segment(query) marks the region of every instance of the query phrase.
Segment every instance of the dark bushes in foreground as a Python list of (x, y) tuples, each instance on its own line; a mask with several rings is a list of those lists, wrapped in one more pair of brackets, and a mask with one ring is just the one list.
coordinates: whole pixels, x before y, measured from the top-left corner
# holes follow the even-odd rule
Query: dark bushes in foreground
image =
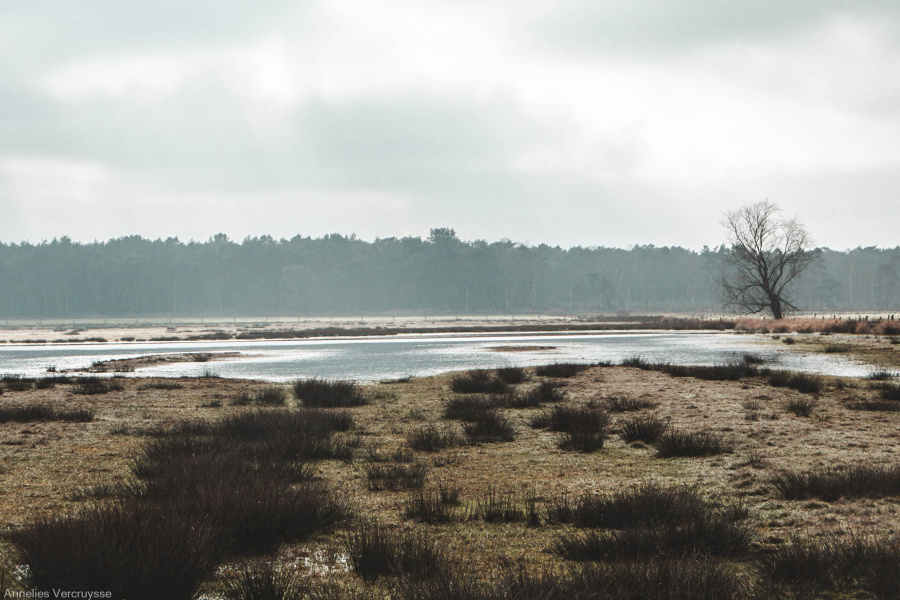
[(511, 407), (518, 408), (536, 407), (545, 404), (559, 402), (565, 400), (565, 396), (561, 389), (561, 385), (552, 382), (544, 381), (517, 397), (510, 405)]
[(564, 536), (558, 542), (556, 550), (560, 555), (570, 560), (595, 561), (622, 561), (646, 559), (658, 556), (682, 557), (699, 556), (737, 556), (747, 552), (753, 540), (750, 530), (742, 524), (723, 518), (713, 518), (708, 520), (692, 521), (679, 525), (668, 525), (653, 529), (644, 528), (594, 531)]
[(646, 417), (637, 417), (630, 419), (621, 421), (618, 426), (619, 435), (626, 443), (641, 442), (648, 444), (652, 444), (656, 443), (668, 427), (668, 423), (653, 415)]
[(223, 581), (223, 592), (227, 600), (302, 600), (310, 598), (309, 594), (313, 588), (310, 578), (302, 575), (296, 570), (286, 566), (278, 568), (274, 562), (265, 561), (245, 564), (231, 572)]
[(378, 463), (367, 465), (365, 469), (369, 489), (375, 491), (389, 490), (394, 491), (405, 489), (417, 489), (422, 487), (429, 470), (427, 465), (417, 462), (410, 463), (392, 463), (382, 464)]
[(791, 398), (785, 403), (785, 410), (794, 414), (800, 417), (810, 417), (818, 402), (814, 399), (803, 397)]
[(398, 596), (402, 600), (678, 600), (736, 600), (745, 596), (746, 588), (733, 570), (712, 562), (703, 560), (683, 560), (664, 557), (655, 557), (648, 561), (598, 564), (555, 571), (532, 572), (508, 569), (502, 576), (485, 580), (474, 579), (469, 572), (453, 571), (440, 577), (404, 584)]
[(646, 409), (652, 409), (657, 407), (658, 403), (646, 398), (624, 395), (606, 398), (603, 403), (604, 407), (610, 412), (628, 412)]
[(453, 376), (450, 381), (450, 387), (453, 392), (465, 394), (501, 394), (509, 392), (509, 386), (500, 379), (496, 377), (492, 371), (481, 369), (469, 371)]
[(303, 406), (314, 408), (337, 408), (361, 406), (367, 404), (368, 400), (361, 390), (359, 385), (350, 381), (330, 381), (322, 379), (315, 378), (297, 381), (293, 385), (293, 390), (296, 397)]
[(525, 369), (521, 367), (504, 367), (496, 369), (495, 373), (500, 380), (507, 384), (517, 384), (526, 381), (527, 377)]
[(824, 380), (821, 376), (813, 374), (799, 372), (779, 371), (773, 371), (768, 376), (768, 382), (771, 386), (778, 387), (787, 387), (805, 393), (819, 393), (824, 386)]
[(269, 386), (252, 394), (248, 393), (243, 393), (234, 400), (231, 404), (238, 405), (275, 406), (284, 406), (287, 401), (287, 393), (284, 388), (276, 386)]
[(115, 599), (154, 600), (169, 598), (176, 600), (190, 600), (198, 591), (202, 582), (211, 575), (222, 556), (218, 537), (209, 523), (186, 512), (151, 503), (138, 503), (131, 501), (93, 508), (76, 515), (44, 518), (12, 531), (8, 536), (19, 552), (21, 561), (28, 566), (28, 584), (40, 590), (108, 590)]
[(833, 501), (842, 497), (855, 498), (867, 497), (872, 498), (887, 496), (900, 495), (900, 466), (878, 466), (861, 463), (852, 466), (810, 471), (782, 471), (773, 476), (772, 483), (785, 499), (819, 498), (826, 501)]
[(88, 422), (93, 420), (95, 414), (92, 410), (84, 408), (64, 408), (45, 403), (35, 403), (24, 405), (10, 405), (0, 406), (0, 423), (13, 422), (65, 421), (70, 422)]
[(365, 580), (373, 581), (382, 576), (401, 575), (414, 579), (420, 579), (434, 575), (444, 568), (444, 558), (434, 545), (424, 534), (413, 534), (398, 532), (377, 524), (362, 524), (348, 538), (348, 561), (353, 570)]
[(794, 591), (803, 598), (828, 591), (836, 592), (862, 588), (872, 593), (875, 599), (895, 599), (900, 597), (897, 577), (900, 572), (900, 538), (862, 538), (855, 535), (843, 538), (831, 537), (812, 539), (796, 539), (759, 558), (760, 569), (773, 589), (770, 597), (785, 597), (784, 588)]
[(458, 517), (454, 507), (459, 503), (458, 499), (450, 498), (440, 490), (416, 490), (404, 501), (403, 513), (405, 517), (431, 523), (445, 523), (457, 520)]
[(873, 387), (878, 390), (881, 398), (888, 401), (900, 401), (900, 384), (881, 383), (874, 386)]
[(700, 497), (692, 489), (682, 486), (666, 487), (650, 483), (603, 495), (585, 495), (573, 500), (565, 496), (556, 499), (547, 510), (550, 523), (570, 523), (580, 527), (613, 529), (660, 526), (666, 524), (678, 524), (694, 520), (701, 520), (708, 514), (714, 512), (714, 507)]
[(719, 435), (712, 432), (692, 432), (675, 429), (666, 429), (653, 444), (658, 456), (663, 458), (680, 457), (689, 457), (706, 456), (732, 452), (732, 447)]
[(122, 383), (114, 378), (88, 377), (79, 377), (72, 388), (72, 392), (76, 394), (87, 395), (94, 395), (105, 394), (111, 391), (115, 391), (123, 389)]
[(740, 522), (748, 515), (741, 505), (718, 507), (699, 497), (693, 490), (683, 487), (662, 487), (652, 483), (627, 490), (605, 495), (586, 495), (570, 503), (566, 497), (556, 501), (547, 512), (551, 522), (572, 523), (580, 527), (600, 528), (604, 530), (563, 536), (557, 544), (556, 551), (568, 559), (610, 561), (643, 559), (662, 555), (683, 557), (692, 555), (729, 556), (741, 554), (749, 549), (752, 538), (751, 530)]
[(602, 448), (606, 440), (609, 417), (607, 413), (600, 409), (587, 406), (576, 407), (566, 406), (557, 406), (536, 416), (530, 423), (532, 427), (549, 429), (561, 433), (558, 442), (558, 446), (563, 449), (570, 449), (585, 452), (590, 452)]
[(489, 396), (476, 394), (452, 397), (444, 403), (443, 417), (447, 419), (456, 419), (469, 422), (477, 420), (485, 413), (496, 409), (499, 404), (497, 400)]
[(483, 413), (475, 420), (464, 425), (464, 431), (470, 443), (484, 443), (513, 441), (515, 438), (515, 429), (508, 419), (497, 410), (491, 410)]
[(536, 367), (535, 371), (538, 376), (542, 376), (556, 378), (571, 378), (592, 367), (588, 364), (576, 363), (555, 363)]
[(414, 430), (407, 434), (407, 445), (414, 450), (429, 452), (435, 452), (444, 449), (460, 445), (461, 441), (460, 436), (455, 430), (448, 427), (439, 427), (433, 424), (429, 424)]

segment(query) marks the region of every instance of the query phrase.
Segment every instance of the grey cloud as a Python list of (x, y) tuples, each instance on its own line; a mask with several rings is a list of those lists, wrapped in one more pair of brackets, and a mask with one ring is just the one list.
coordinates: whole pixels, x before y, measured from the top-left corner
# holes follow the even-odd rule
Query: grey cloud
[(775, 38), (814, 26), (830, 15), (850, 10), (855, 14), (886, 16), (893, 18), (900, 16), (900, 4), (890, 0), (860, 0), (849, 5), (841, 0), (806, 0), (787, 2), (780, 0), (741, 0), (725, 2), (694, 0), (679, 2), (659, 2), (652, 0), (636, 0), (625, 2), (579, 0), (564, 5), (545, 17), (536, 27), (538, 37), (555, 46), (577, 50), (599, 50), (640, 54), (654, 54), (689, 50), (705, 45), (726, 41)]
[(160, 104), (138, 105), (100, 96), (72, 103), (59, 102), (0, 86), (0, 109), (5, 116), (0, 122), (0, 153), (75, 159), (103, 164), (131, 179), (151, 181), (173, 189), (234, 191), (312, 189), (362, 189), (440, 197), (505, 187), (515, 177), (507, 172), (506, 161), (520, 143), (539, 133), (504, 106), (463, 102), (451, 98), (411, 97), (331, 103), (314, 100), (281, 118), (268, 128), (255, 128), (239, 99), (219, 81), (212, 77), (193, 81)]
[(306, 22), (305, 13), (309, 3), (268, 0), (249, 2), (238, 0), (199, 0), (187, 2), (175, 0), (117, 0), (113, 2), (102, 0), (36, 0), (32, 2), (0, 2), (0, 21), (3, 25), (0, 39), (0, 64), (6, 64), (7, 70), (21, 72), (84, 56), (107, 55), (123, 51), (171, 49), (231, 43), (253, 37), (273, 27), (283, 27), (289, 23), (297, 35), (302, 34)]

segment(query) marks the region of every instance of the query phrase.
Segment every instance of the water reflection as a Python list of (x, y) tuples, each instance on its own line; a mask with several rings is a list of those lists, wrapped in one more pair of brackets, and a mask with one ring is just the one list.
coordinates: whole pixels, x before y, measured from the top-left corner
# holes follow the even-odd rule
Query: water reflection
[(131, 376), (195, 376), (210, 373), (226, 377), (284, 381), (304, 377), (344, 378), (366, 381), (435, 374), (455, 370), (509, 366), (529, 366), (560, 361), (594, 362), (605, 361), (616, 363), (625, 358), (638, 355), (649, 361), (699, 365), (714, 364), (741, 359), (747, 352), (762, 357), (769, 366), (835, 375), (860, 377), (870, 372), (871, 367), (833, 354), (799, 352), (771, 342), (768, 337), (725, 333), (640, 331), (608, 333), (468, 335), (453, 334), (276, 341), (233, 341), (93, 344), (89, 345), (9, 345), (0, 347), (0, 373), (17, 373), (31, 377), (43, 375), (50, 366), (60, 370), (86, 368), (96, 361), (130, 358), (161, 353), (236, 352), (240, 354), (221, 361), (173, 363), (139, 368)]

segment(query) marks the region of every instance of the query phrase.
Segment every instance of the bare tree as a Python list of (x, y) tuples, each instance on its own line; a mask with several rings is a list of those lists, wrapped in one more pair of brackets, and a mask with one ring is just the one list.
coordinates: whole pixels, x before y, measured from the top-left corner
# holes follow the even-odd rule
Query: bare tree
[(812, 242), (805, 227), (795, 219), (783, 219), (776, 204), (767, 200), (745, 206), (736, 211), (727, 213), (722, 225), (726, 228), (730, 247), (720, 281), (726, 305), (757, 314), (769, 308), (775, 318), (781, 319), (786, 311), (798, 308), (788, 299), (791, 285), (800, 275), (806, 266), (818, 256), (818, 251), (811, 249)]

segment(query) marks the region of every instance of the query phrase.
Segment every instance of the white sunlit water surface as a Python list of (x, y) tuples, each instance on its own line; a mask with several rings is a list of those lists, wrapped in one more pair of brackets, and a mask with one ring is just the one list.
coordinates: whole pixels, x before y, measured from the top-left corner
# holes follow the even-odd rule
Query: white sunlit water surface
[(290, 340), (157, 342), (122, 342), (118, 343), (9, 345), (0, 346), (0, 374), (18, 374), (28, 377), (43, 376), (51, 367), (59, 372), (86, 368), (96, 361), (133, 358), (156, 354), (189, 353), (238, 353), (222, 359), (205, 362), (176, 362), (136, 369), (126, 376), (178, 377), (211, 374), (223, 377), (283, 381), (312, 377), (374, 381), (412, 376), (424, 376), (465, 369), (539, 365), (555, 362), (619, 362), (625, 358), (640, 356), (648, 361), (695, 365), (718, 364), (742, 359), (746, 353), (762, 357), (772, 367), (842, 376), (862, 377), (871, 372), (874, 367), (833, 354), (805, 353), (757, 335), (712, 332), (662, 332), (634, 331), (567, 334), (441, 334)]

